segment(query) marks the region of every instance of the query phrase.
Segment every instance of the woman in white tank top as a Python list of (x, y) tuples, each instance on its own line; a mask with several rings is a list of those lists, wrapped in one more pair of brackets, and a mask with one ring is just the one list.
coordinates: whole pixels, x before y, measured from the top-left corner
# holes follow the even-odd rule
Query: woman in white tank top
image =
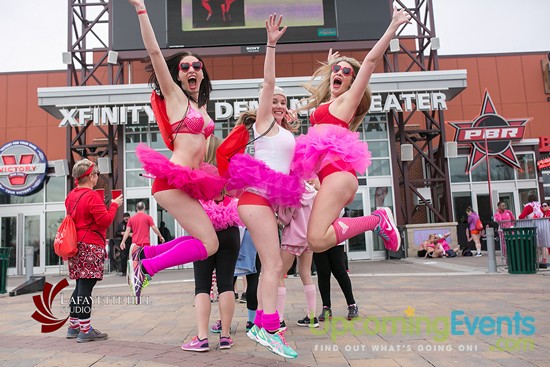
[(279, 247), (278, 225), (274, 211), (280, 206), (299, 206), (303, 185), (300, 179), (289, 175), (290, 167), (294, 154), (295, 141), (291, 130), (295, 129), (291, 124), (291, 119), (286, 106), (286, 95), (282, 89), (275, 86), (275, 45), (286, 30), (286, 26), (279, 31), (282, 18), (272, 14), (266, 25), (268, 38), (264, 68), (264, 82), (259, 98), (259, 105), (256, 116), (252, 111), (242, 114), (237, 124), (253, 125), (254, 136), (258, 138), (255, 142), (255, 158), (245, 154), (239, 154), (232, 157), (228, 167), (229, 178), (227, 190), (241, 193), (238, 206), (239, 216), (247, 228), (256, 247), (262, 266), (262, 271), (258, 287), (258, 307), (253, 326), (248, 333), (249, 337), (265, 346), (271, 351), (286, 358), (297, 358), (297, 353), (286, 343), (280, 328), (279, 316), (277, 312), (277, 294), (282, 263)]

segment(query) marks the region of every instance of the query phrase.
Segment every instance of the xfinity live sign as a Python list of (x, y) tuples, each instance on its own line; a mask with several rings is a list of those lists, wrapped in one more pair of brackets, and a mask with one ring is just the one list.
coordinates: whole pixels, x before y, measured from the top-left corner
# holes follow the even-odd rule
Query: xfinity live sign
[(447, 342), (451, 336), (472, 336), (477, 335), (497, 337), (495, 344), (490, 350), (533, 350), (534, 342), (531, 337), (536, 332), (535, 317), (525, 315), (518, 311), (513, 314), (492, 316), (487, 315), (479, 316), (467, 315), (463, 310), (452, 310), (449, 316), (415, 316), (415, 309), (409, 306), (404, 312), (406, 316), (392, 316), (357, 318), (350, 321), (342, 317), (334, 317), (326, 321), (323, 328), (316, 329), (312, 328), (311, 332), (317, 335), (328, 334), (334, 342), (340, 337), (352, 335), (367, 335), (422, 336), (431, 337), (434, 342), (441, 343)]
[[(67, 108), (61, 108), (62, 119), (58, 126), (63, 127), (69, 126), (73, 127), (84, 126), (90, 121), (95, 125), (116, 125), (139, 124), (141, 112), (145, 113), (149, 123), (156, 123), (152, 109), (149, 105), (122, 106), (98, 106)], [(398, 112), (418, 110), (424, 111), (447, 110), (445, 93), (439, 92), (407, 92), (404, 93), (373, 94), (369, 113), (383, 113), (393, 111)], [(237, 119), (241, 113), (250, 109), (258, 109), (258, 99), (231, 100), (231, 102), (219, 101), (214, 102), (214, 120)], [(289, 109), (295, 110), (305, 104), (304, 97), (289, 98)], [(307, 111), (302, 111), (300, 117), (307, 118)]]

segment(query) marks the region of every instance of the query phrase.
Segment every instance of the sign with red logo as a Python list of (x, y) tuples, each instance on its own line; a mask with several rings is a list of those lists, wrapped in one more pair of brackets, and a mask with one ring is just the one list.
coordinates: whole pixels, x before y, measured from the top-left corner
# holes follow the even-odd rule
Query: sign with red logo
[(454, 122), (448, 123), (456, 129), (454, 140), (460, 144), (468, 144), (472, 146), (468, 164), (466, 169), (466, 173), (470, 172), (478, 165), (482, 162), (486, 155), (497, 158), (509, 165), (519, 169), (521, 168), (514, 151), (512, 147), (512, 142), (523, 139), (526, 124), (531, 118), (506, 119), (497, 114), (497, 113), (488, 91), (485, 94), (480, 115), (472, 121)]
[(27, 141), (21, 140), (17, 140), (4, 144), (0, 149), (0, 190), (9, 195), (24, 196), (31, 194), (41, 186), (46, 175), (47, 161), (46, 157), (43, 151), (35, 145)]
[(540, 137), (539, 138), (539, 152), (542, 153), (550, 153), (550, 137), (548, 136), (542, 136)]

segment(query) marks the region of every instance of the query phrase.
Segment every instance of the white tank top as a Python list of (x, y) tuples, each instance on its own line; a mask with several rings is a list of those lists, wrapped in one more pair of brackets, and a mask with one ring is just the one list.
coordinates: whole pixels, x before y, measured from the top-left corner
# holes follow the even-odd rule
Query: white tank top
[[(285, 174), (289, 174), (292, 160), (293, 160), (295, 147), (295, 137), (291, 132), (278, 125), (277, 124), (279, 132), (273, 136), (264, 136), (254, 142), (255, 158), (267, 164), (272, 169)], [(259, 136), (254, 123), (253, 128), (255, 138)]]

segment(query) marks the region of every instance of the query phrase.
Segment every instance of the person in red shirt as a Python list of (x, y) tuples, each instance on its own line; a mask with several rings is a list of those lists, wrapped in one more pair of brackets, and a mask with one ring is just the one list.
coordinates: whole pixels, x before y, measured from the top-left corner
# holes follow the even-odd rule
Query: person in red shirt
[(549, 203), (544, 202), (541, 204), (541, 208), (544, 217), (550, 217), (550, 208), (548, 204)]
[(523, 211), (521, 213), (518, 217), (518, 219), (530, 219), (541, 218), (543, 217), (543, 213), (541, 209), (541, 206), (536, 194), (530, 193), (527, 198), (528, 203), (524, 207)]
[(75, 179), (76, 187), (68, 195), (65, 201), (66, 211), (72, 215), (75, 223), (78, 241), (77, 247), (78, 251), (77, 255), (69, 259), (69, 277), (76, 280), (76, 285), (70, 300), (70, 323), (66, 337), (71, 340), (76, 338), (78, 343), (107, 339), (108, 335), (91, 327), (90, 319), (92, 304), (92, 290), (98, 280), (102, 280), (105, 259), (106, 231), (113, 221), (117, 210), (122, 205), (122, 195), (111, 201), (109, 208), (105, 205), (103, 197), (92, 189), (97, 183), (100, 172), (95, 164), (86, 158), (75, 163), (72, 170), (72, 175)]
[(142, 202), (138, 202), (136, 205), (136, 209), (137, 213), (129, 219), (126, 229), (121, 242), (121, 249), (124, 250), (126, 246), (125, 242), (132, 230), (132, 245), (142, 246), (149, 246), (150, 242), (149, 229), (151, 228), (159, 238), (162, 244), (166, 241), (155, 224), (152, 217), (145, 213), (146, 205)]

